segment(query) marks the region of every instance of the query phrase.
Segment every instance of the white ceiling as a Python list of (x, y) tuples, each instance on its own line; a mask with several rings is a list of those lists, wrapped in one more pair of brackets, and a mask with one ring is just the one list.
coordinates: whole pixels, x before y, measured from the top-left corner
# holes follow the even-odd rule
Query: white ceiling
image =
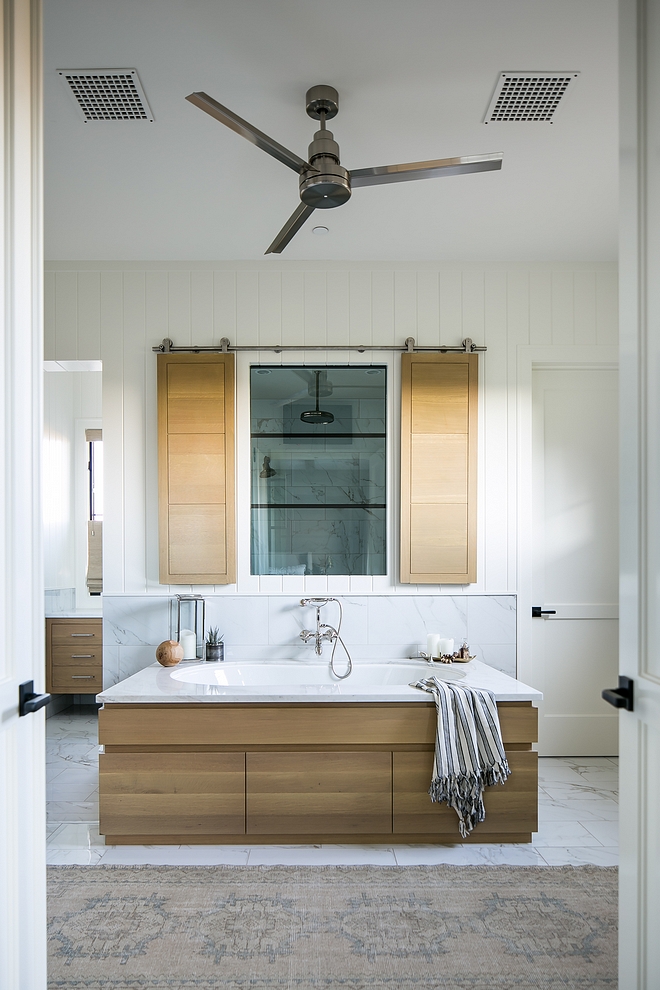
[[(346, 206), (313, 215), (330, 228), (328, 237), (313, 236), (310, 221), (285, 250), (282, 259), (603, 261), (617, 258), (617, 0), (111, 0), (46, 0), (44, 32), (46, 259), (57, 260), (258, 260), (298, 202), (297, 175), (183, 99), (191, 91), (203, 90), (303, 157), (316, 125), (304, 112), (305, 90), (324, 82), (340, 90), (340, 114), (330, 123), (347, 168), (503, 151), (502, 171), (357, 189)], [(137, 68), (156, 122), (83, 123), (57, 75), (57, 68)], [(554, 124), (482, 124), (499, 72), (504, 71), (578, 71), (582, 74)]]

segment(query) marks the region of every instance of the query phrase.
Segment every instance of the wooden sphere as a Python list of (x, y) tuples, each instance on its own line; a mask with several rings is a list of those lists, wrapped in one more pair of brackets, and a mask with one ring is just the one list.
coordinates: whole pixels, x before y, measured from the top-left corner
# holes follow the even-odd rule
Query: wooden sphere
[(183, 659), (184, 651), (180, 643), (174, 640), (169, 640), (161, 643), (156, 650), (156, 658), (159, 663), (165, 667), (177, 665)]

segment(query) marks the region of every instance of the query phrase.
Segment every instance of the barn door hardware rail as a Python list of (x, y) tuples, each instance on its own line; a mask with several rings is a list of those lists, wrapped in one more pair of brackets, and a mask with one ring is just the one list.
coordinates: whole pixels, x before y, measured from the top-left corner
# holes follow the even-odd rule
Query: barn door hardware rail
[(458, 345), (418, 346), (413, 337), (407, 337), (403, 345), (266, 345), (232, 345), (227, 337), (222, 337), (219, 345), (201, 346), (190, 345), (176, 346), (170, 338), (164, 338), (161, 344), (153, 347), (152, 350), (157, 353), (224, 353), (272, 351), (276, 353), (303, 351), (355, 351), (362, 353), (369, 351), (391, 351), (403, 353), (418, 353), (422, 352), (443, 353), (470, 353), (485, 352), (488, 347), (474, 344), (471, 338), (467, 337)]

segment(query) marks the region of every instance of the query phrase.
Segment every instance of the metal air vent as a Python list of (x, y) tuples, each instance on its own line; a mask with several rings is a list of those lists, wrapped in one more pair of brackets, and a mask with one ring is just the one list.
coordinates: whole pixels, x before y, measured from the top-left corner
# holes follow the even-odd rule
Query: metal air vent
[(506, 122), (554, 122), (554, 117), (559, 106), (578, 77), (579, 72), (501, 72), (483, 123)]
[(84, 122), (141, 120), (153, 122), (154, 118), (135, 69), (80, 69), (58, 70), (58, 74), (75, 102), (78, 111)]

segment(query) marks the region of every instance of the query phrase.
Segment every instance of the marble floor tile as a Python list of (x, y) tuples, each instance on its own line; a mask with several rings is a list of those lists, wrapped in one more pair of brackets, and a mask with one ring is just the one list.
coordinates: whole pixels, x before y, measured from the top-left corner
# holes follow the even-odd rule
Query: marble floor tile
[(539, 823), (539, 831), (533, 835), (533, 846), (538, 847), (555, 846), (559, 847), (566, 846), (585, 846), (600, 845), (599, 840), (578, 821), (572, 822), (560, 821), (558, 822), (545, 822)]
[(602, 820), (617, 821), (619, 814), (618, 804), (612, 800), (604, 799), (591, 800), (550, 798), (546, 795), (540, 795), (539, 802), (539, 820), (543, 816), (545, 821), (554, 819), (546, 818), (546, 810), (567, 810), (570, 814), (570, 818), (559, 818), (553, 820), (566, 820), (586, 821)]
[(248, 850), (239, 846), (127, 846), (106, 846), (100, 861), (104, 865), (247, 865)]
[(552, 799), (562, 801), (566, 800), (595, 801), (601, 800), (616, 801), (618, 794), (618, 787), (594, 786), (585, 782), (579, 784), (551, 783), (540, 785), (540, 790)]
[(46, 859), (47, 865), (71, 865), (94, 866), (98, 865), (103, 856), (103, 850), (96, 847), (91, 848), (87, 847), (61, 849), (56, 846), (47, 846), (46, 855)]
[(97, 781), (93, 779), (65, 783), (59, 784), (57, 777), (54, 782), (48, 783), (46, 787), (47, 802), (87, 802), (92, 800), (97, 790)]
[(79, 822), (75, 823), (65, 823), (58, 826), (57, 832), (50, 839), (49, 846), (62, 850), (85, 847), (90, 848), (95, 847), (105, 849), (104, 839), (99, 833), (97, 823)]
[(574, 865), (618, 866), (618, 849), (614, 847), (605, 847), (601, 845), (588, 847), (583, 846), (565, 847), (544, 847), (539, 851), (549, 866)]
[(363, 864), (386, 865), (396, 865), (395, 853), (391, 847), (365, 845), (364, 846), (339, 845), (297, 845), (283, 846), (267, 845), (251, 847), (249, 851), (248, 865), (354, 865)]
[(619, 840), (619, 830), (618, 821), (593, 821), (584, 823), (584, 827), (590, 832), (605, 846), (618, 848)]
[(513, 844), (463, 844), (440, 846), (417, 844), (399, 845), (394, 847), (397, 864), (401, 866), (450, 864), (459, 865), (546, 865), (541, 852), (531, 845)]
[(98, 802), (92, 802), (52, 801), (47, 801), (46, 808), (47, 820), (50, 822), (67, 823), (78, 822), (98, 822), (99, 817), (98, 810)]

